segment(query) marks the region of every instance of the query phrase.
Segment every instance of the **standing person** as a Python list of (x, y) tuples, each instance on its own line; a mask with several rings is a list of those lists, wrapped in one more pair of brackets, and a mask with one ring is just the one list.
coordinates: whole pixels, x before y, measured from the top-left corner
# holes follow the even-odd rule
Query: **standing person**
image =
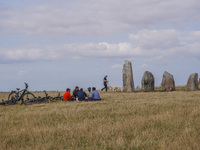
[(67, 87), (66, 91), (63, 96), (63, 101), (68, 101), (66, 100), (70, 101), (73, 101), (74, 100), (71, 95), (70, 93), (70, 89), (68, 88)]
[(107, 79), (108, 75), (105, 75), (104, 79), (103, 80), (104, 88), (101, 89), (101, 91), (105, 89), (107, 93), (107, 86), (108, 80)]
[(76, 100), (77, 94), (78, 90), (79, 92), (79, 87), (77, 85), (73, 91), (73, 96)]
[(90, 95), (89, 100), (96, 100), (94, 101), (98, 100), (101, 100), (100, 96), (98, 92), (98, 90), (97, 92), (95, 87), (93, 87), (92, 90), (91, 97)]
[(84, 101), (86, 96), (88, 95), (83, 91), (83, 88), (81, 88), (77, 93), (78, 102), (79, 101)]

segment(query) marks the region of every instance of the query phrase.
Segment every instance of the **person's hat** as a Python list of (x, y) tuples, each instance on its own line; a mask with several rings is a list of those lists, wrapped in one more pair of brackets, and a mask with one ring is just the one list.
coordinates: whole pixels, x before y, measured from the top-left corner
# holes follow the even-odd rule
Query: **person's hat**
[(91, 87), (88, 87), (88, 90), (91, 90)]
[(77, 85), (75, 88), (79, 88)]

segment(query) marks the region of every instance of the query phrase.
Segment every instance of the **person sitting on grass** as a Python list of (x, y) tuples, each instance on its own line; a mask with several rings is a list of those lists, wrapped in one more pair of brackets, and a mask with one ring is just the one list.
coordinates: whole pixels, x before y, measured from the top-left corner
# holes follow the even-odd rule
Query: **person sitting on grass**
[(88, 87), (87, 95), (88, 99), (91, 95), (91, 87)]
[(83, 90), (83, 88), (81, 88), (80, 91), (77, 92), (78, 101), (84, 101), (87, 95)]
[(67, 87), (66, 91), (63, 96), (63, 101), (68, 101), (66, 100), (71, 101), (75, 100), (74, 99), (74, 97), (73, 99), (70, 93), (70, 89), (68, 88)]
[(97, 92), (95, 87), (93, 87), (92, 90), (91, 97), (90, 95), (89, 100), (92, 100), (97, 101), (101, 100), (98, 90)]
[(75, 100), (77, 96), (77, 94), (78, 90), (79, 92), (79, 88), (80, 87), (76, 86), (73, 92), (73, 96)]

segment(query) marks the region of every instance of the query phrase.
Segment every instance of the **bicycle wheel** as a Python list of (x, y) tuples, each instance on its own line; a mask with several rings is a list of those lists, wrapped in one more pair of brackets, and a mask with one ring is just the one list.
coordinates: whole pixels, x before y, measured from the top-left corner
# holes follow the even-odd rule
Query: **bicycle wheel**
[(16, 91), (12, 91), (9, 95), (8, 97), (8, 101), (12, 100), (12, 101), (17, 98), (17, 94)]
[(7, 104), (9, 105), (13, 105), (17, 103), (18, 103), (17, 98), (18, 97), (16, 91), (13, 91), (9, 94)]
[(23, 99), (22, 105), (24, 103), (26, 105), (30, 105), (34, 102), (35, 96), (30, 92), (28, 92), (24, 94)]
[(8, 105), (14, 105), (18, 103), (18, 102), (13, 96), (10, 101), (9, 99), (7, 102)]
[(37, 99), (36, 97), (35, 103), (40, 104), (41, 103), (45, 103), (47, 101), (45, 97), (38, 97)]
[(58, 101), (57, 97), (51, 97), (50, 100), (51, 102), (55, 102)]
[(30, 99), (28, 99), (23, 102), (25, 105), (32, 105), (34, 101), (35, 100)]

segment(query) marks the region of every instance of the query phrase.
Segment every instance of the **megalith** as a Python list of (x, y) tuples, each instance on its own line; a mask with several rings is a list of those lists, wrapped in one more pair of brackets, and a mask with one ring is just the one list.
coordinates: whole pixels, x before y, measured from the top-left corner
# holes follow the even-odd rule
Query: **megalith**
[(153, 91), (154, 89), (154, 77), (152, 73), (148, 71), (145, 71), (142, 78), (141, 85), (142, 83), (142, 88), (145, 92), (149, 91)]
[(123, 66), (123, 88), (124, 86), (123, 91), (126, 92), (134, 92), (134, 82), (133, 78), (132, 65), (130, 61), (126, 60), (125, 59), (125, 64)]
[(200, 77), (199, 80), (199, 84), (198, 88), (200, 89)]
[(162, 84), (161, 82), (162, 90), (166, 91), (167, 90), (171, 90), (169, 91), (174, 90), (175, 90), (175, 82), (173, 76), (174, 75), (172, 75), (166, 71), (163, 73)]
[(187, 82), (187, 90), (189, 91), (198, 90), (198, 73), (194, 73), (190, 75)]

